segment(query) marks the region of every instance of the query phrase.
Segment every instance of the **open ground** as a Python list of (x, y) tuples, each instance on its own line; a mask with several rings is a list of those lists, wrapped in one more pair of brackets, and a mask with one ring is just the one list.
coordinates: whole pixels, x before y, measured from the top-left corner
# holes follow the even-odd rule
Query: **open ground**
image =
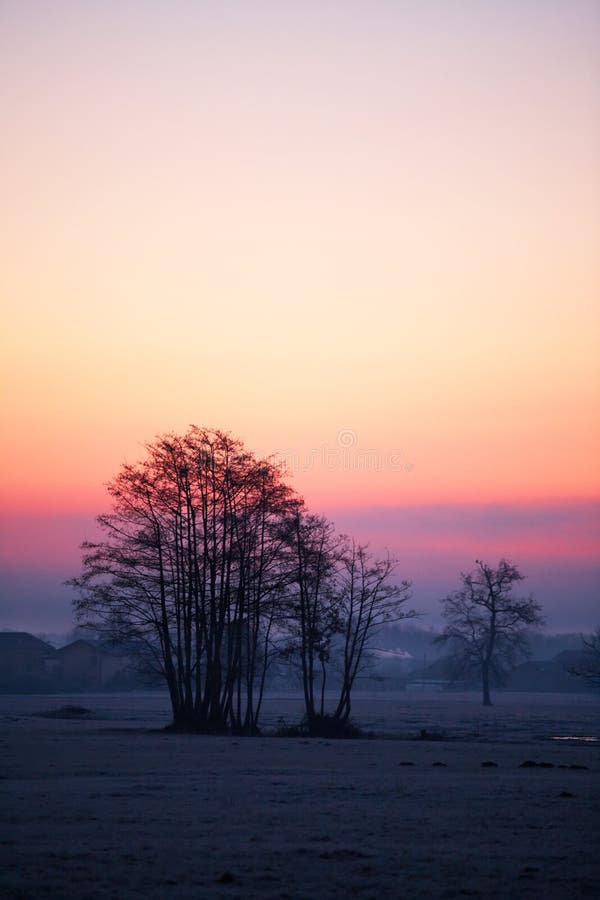
[[(171, 735), (161, 731), (169, 716), (164, 694), (63, 697), (0, 697), (0, 895), (7, 898), (206, 897), (255, 898), (400, 897), (571, 898), (599, 896), (600, 752), (600, 732), (600, 700), (592, 696), (499, 695), (496, 707), (483, 711), (476, 695), (360, 695), (356, 704), (356, 720), (375, 734), (369, 739), (345, 741), (290, 739), (271, 736), (248, 738)], [(264, 719), (272, 728), (280, 718), (293, 719), (300, 708), (298, 697), (278, 696), (268, 698)], [(92, 715), (74, 719), (45, 717), (36, 714), (75, 702), (92, 710)]]

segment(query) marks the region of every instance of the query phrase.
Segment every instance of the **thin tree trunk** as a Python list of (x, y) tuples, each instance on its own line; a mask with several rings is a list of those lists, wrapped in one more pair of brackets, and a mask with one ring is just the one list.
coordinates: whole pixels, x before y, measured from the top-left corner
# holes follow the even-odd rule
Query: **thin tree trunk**
[(490, 693), (489, 664), (486, 660), (482, 666), (482, 677), (483, 699), (483, 706), (491, 706), (492, 704)]
[(321, 661), (322, 675), (321, 691), (320, 702), (320, 712), (321, 716), (325, 716), (325, 698), (326, 676), (326, 669), (324, 661)]

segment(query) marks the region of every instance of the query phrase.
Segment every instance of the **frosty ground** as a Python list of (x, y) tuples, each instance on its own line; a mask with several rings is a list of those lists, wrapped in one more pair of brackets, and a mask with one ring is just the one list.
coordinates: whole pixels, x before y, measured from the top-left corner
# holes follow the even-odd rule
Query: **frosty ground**
[[(476, 694), (403, 694), (357, 695), (355, 717), (374, 737), (347, 742), (273, 737), (243, 738), (168, 735), (161, 731), (169, 716), (164, 694), (0, 697), (0, 897), (234, 897), (238, 898), (417, 897), (484, 897), (571, 898), (600, 896), (600, 742), (582, 740), (600, 737), (600, 699), (590, 696), (499, 694), (493, 709), (483, 709)], [(300, 699), (289, 694), (268, 698), (264, 718), (266, 729), (299, 717)], [(89, 708), (93, 716), (77, 719), (48, 718), (37, 714), (74, 703)]]

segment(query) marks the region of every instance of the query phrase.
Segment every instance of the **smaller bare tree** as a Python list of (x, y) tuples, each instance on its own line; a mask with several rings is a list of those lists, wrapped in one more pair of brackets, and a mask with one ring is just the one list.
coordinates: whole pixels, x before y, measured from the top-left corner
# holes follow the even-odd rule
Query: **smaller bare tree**
[(513, 587), (525, 578), (515, 566), (503, 558), (495, 568), (477, 559), (474, 572), (461, 573), (462, 587), (442, 600), (446, 626), (437, 641), (450, 645), (455, 671), (465, 674), (479, 673), (482, 683), (483, 705), (491, 705), (491, 683), (500, 683), (519, 658), (528, 655), (527, 630), (543, 624), (540, 605), (531, 597), (513, 596)]
[[(342, 630), (334, 588), (334, 583), (340, 550), (340, 539), (335, 533), (333, 525), (325, 517), (309, 514), (303, 506), (298, 506), (290, 527), (291, 569), (291, 589), (288, 604), (288, 637), (284, 653), (288, 658), (297, 660), (301, 671), (307, 723), (312, 727), (317, 718), (325, 715), (325, 690), (334, 637)], [(320, 691), (317, 695), (317, 684), (320, 680)]]
[(405, 610), (404, 605), (410, 597), (411, 583), (405, 579), (399, 582), (393, 580), (396, 567), (396, 562), (387, 555), (380, 559), (373, 558), (366, 545), (357, 544), (354, 540), (345, 537), (345, 545), (341, 557), (341, 566), (338, 576), (338, 606), (341, 623), (342, 644), (341, 669), (342, 680), (339, 700), (334, 716), (344, 723), (350, 717), (352, 688), (358, 675), (369, 663), (369, 653), (372, 641), (383, 627), (409, 618), (413, 618), (418, 614), (413, 610)]
[(600, 625), (589, 638), (582, 637), (582, 652), (581, 661), (573, 667), (569, 668), (569, 672), (574, 675), (581, 678), (593, 687), (600, 688)]
[[(293, 561), (285, 643), (282, 656), (295, 661), (301, 673), (305, 703), (304, 724), (312, 735), (342, 736), (350, 734), (351, 695), (358, 675), (367, 666), (372, 640), (382, 627), (416, 615), (413, 610), (405, 610), (404, 605), (410, 597), (410, 582), (395, 579), (395, 562), (387, 556), (382, 559), (373, 558), (366, 545), (359, 544), (347, 536), (336, 534), (333, 524), (324, 517), (311, 515), (299, 506), (290, 531), (291, 554)], [(326, 688), (340, 694), (329, 712), (326, 708)]]

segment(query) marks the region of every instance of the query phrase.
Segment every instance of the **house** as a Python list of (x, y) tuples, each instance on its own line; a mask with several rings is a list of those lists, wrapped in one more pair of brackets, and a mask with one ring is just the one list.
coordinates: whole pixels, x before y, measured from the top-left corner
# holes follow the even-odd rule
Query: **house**
[(560, 653), (552, 659), (546, 660), (527, 661), (514, 668), (511, 672), (506, 686), (508, 690), (521, 691), (571, 692), (581, 692), (591, 689), (587, 683), (569, 672), (569, 667), (576, 667), (581, 661), (582, 655), (580, 651), (567, 650)]
[(454, 670), (455, 664), (450, 657), (441, 657), (426, 667), (411, 672), (407, 679), (406, 690), (429, 690), (433, 691), (452, 690), (466, 690), (473, 686), (472, 681), (463, 677), (459, 677)]
[(24, 632), (0, 632), (0, 690), (7, 693), (47, 692), (53, 690), (60, 667), (60, 661), (54, 648), (42, 640)]
[(139, 689), (148, 686), (145, 680), (132, 667), (130, 658), (124, 655), (118, 655), (109, 647), (93, 640), (79, 639), (57, 650), (48, 643), (25, 632), (0, 632), (0, 693), (49, 693)]
[(100, 690), (110, 688), (115, 681), (117, 676), (122, 673), (128, 668), (129, 662), (126, 658), (113, 654), (99, 643), (84, 639), (78, 639), (56, 651), (60, 662), (60, 669), (61, 689), (86, 690)]

